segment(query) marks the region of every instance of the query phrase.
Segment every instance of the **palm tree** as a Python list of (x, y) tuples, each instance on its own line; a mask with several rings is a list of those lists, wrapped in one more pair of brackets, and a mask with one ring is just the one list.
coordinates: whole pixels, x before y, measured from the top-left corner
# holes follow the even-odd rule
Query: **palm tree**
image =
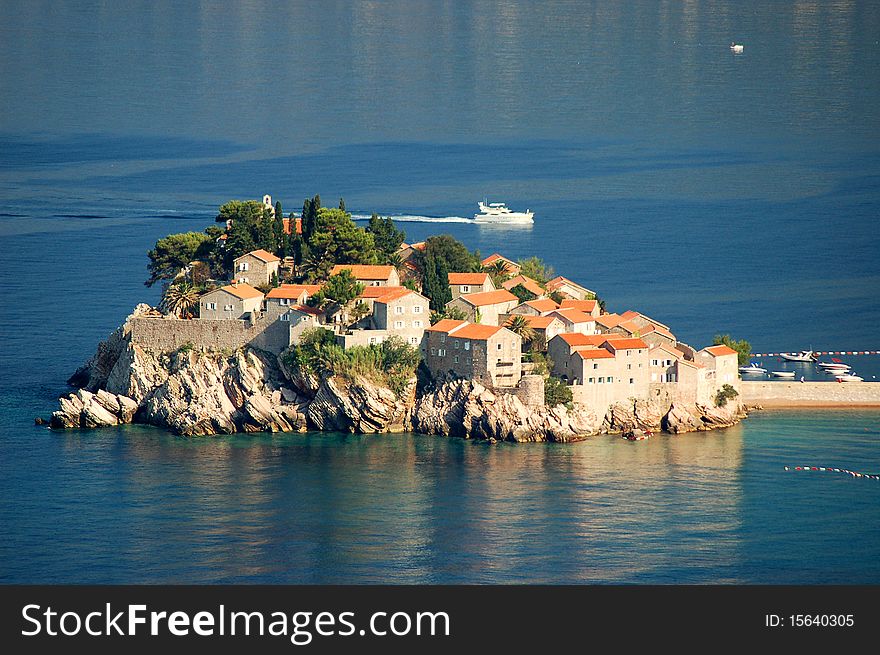
[(166, 289), (159, 307), (166, 313), (173, 314), (179, 317), (188, 318), (194, 315), (194, 311), (198, 304), (200, 294), (198, 289), (188, 281), (180, 281), (169, 285)]
[(532, 341), (536, 336), (536, 332), (530, 325), (525, 316), (519, 314), (510, 316), (504, 327), (520, 336), (524, 345)]

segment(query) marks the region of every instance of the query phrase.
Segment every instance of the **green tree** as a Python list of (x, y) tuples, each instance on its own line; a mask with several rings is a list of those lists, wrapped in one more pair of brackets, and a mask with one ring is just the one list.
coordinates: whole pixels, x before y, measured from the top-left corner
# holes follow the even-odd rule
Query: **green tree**
[(343, 269), (338, 273), (328, 278), (326, 283), (316, 295), (320, 296), (341, 306), (345, 306), (359, 296), (364, 291), (364, 285), (358, 281), (348, 269)]
[(224, 204), (219, 208), (219, 212), (215, 220), (221, 222), (243, 220), (250, 220), (256, 223), (262, 219), (264, 207), (260, 202), (252, 200), (245, 201), (231, 200)]
[[(478, 272), (482, 270), (482, 265), (477, 255), (469, 251), (461, 242), (449, 235), (429, 236), (425, 243), (425, 247), (418, 258), (422, 263), (430, 256), (434, 257), (438, 262), (443, 262), (447, 272)], [(420, 266), (423, 271), (425, 266)]]
[(405, 232), (398, 229), (391, 218), (381, 218), (375, 213), (373, 213), (366, 228), (367, 231), (373, 235), (374, 241), (377, 249), (380, 253), (380, 259), (385, 263), (392, 263), (391, 259), (398, 254), (400, 246), (405, 240), (406, 236)]
[(508, 270), (508, 265), (505, 261), (498, 259), (493, 262), (488, 266), (483, 268), (487, 272), (492, 280), (495, 287), (500, 289), (505, 281), (507, 281), (511, 276)]
[(188, 318), (193, 316), (199, 301), (199, 292), (196, 286), (185, 280), (181, 280), (167, 286), (160, 304), (160, 309), (167, 314), (172, 314), (179, 317)]
[(728, 333), (723, 335), (715, 335), (713, 341), (713, 345), (725, 345), (731, 348), (737, 352), (739, 365), (748, 365), (751, 355), (751, 344), (746, 340), (733, 340)]
[(340, 196), (338, 207), (341, 211), (345, 212), (346, 210), (345, 202), (343, 198), (341, 197)]
[(422, 292), (429, 300), (430, 308), (436, 312), (444, 312), (447, 303), (452, 300), (452, 294), (448, 282), (448, 270), (445, 261), (435, 256), (433, 252), (429, 252), (423, 261), (423, 273)]
[(307, 244), (311, 244), (311, 239), (318, 226), (318, 213), (321, 208), (320, 196), (316, 195), (311, 200), (307, 198), (304, 202), (302, 217), (302, 233), (303, 239)]
[(231, 270), (234, 260), (244, 254), (257, 249), (257, 224), (250, 219), (242, 219), (234, 221), (227, 234), (226, 245), (224, 255), (224, 270)]
[(555, 276), (555, 272), (552, 267), (536, 256), (533, 256), (519, 261), (518, 263), (521, 267), (520, 274), (524, 275), (533, 279), (543, 286), (551, 279)]
[(570, 407), (573, 400), (572, 390), (562, 380), (556, 377), (550, 376), (545, 379), (544, 397), (545, 401), (545, 405), (552, 407), (562, 404)]
[(372, 235), (356, 225), (349, 214), (338, 209), (321, 208), (318, 212), (316, 228), (308, 244), (317, 269), (322, 270), (334, 264), (376, 264), (375, 242)]
[(510, 289), (510, 292), (514, 295), (519, 299), (520, 303), (535, 299), (537, 296), (533, 293), (527, 289), (521, 284), (519, 284)]
[(735, 388), (729, 384), (724, 384), (722, 388), (716, 393), (715, 400), (715, 405), (718, 407), (726, 406), (727, 402), (739, 395)]
[(169, 280), (174, 278), (188, 263), (196, 258), (197, 254), (205, 243), (210, 241), (210, 237), (206, 233), (194, 232), (173, 234), (158, 240), (154, 248), (147, 253), (149, 259), (148, 268), (151, 277), (144, 284), (149, 287), (161, 280)]

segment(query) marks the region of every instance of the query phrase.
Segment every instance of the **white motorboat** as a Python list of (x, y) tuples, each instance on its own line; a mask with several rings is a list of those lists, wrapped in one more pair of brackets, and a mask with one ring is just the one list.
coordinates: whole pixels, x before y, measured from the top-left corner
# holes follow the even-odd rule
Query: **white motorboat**
[(848, 365), (843, 363), (825, 362), (817, 362), (818, 367), (824, 370), (829, 370), (842, 369), (846, 370), (852, 368)]
[(848, 365), (838, 365), (840, 366), (828, 367), (823, 367), (822, 370), (827, 373), (835, 373), (844, 372), (849, 370), (852, 368)]
[(527, 210), (524, 212), (515, 212), (511, 210), (503, 203), (490, 203), (478, 202), (480, 213), (474, 215), (474, 222), (488, 224), (530, 224), (534, 222), (533, 218), (534, 213)]
[(797, 354), (792, 354), (780, 353), (779, 356), (785, 360), (796, 362), (811, 362), (818, 358), (817, 357), (812, 350), (804, 350)]
[(797, 372), (791, 371), (774, 371), (771, 373), (774, 377), (785, 378), (794, 378)]
[(744, 45), (741, 44), (731, 43), (730, 48), (731, 51), (736, 54), (740, 54), (743, 53), (744, 49)]
[(766, 374), (767, 370), (758, 366), (757, 364), (753, 363), (747, 366), (742, 366), (738, 369), (741, 374)]
[(846, 374), (850, 372), (850, 367), (843, 369), (827, 369), (824, 371), (827, 375), (834, 376)]
[(850, 372), (849, 373), (841, 374), (834, 377), (840, 382), (863, 382), (863, 378), (854, 373)]

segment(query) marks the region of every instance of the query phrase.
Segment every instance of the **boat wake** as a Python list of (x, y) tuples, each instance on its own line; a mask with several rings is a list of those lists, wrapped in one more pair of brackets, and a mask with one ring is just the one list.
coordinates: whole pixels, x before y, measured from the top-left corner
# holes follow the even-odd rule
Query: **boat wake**
[[(439, 223), (469, 223), (473, 224), (475, 221), (469, 218), (456, 216), (449, 216), (443, 217), (416, 215), (404, 215), (382, 214), (381, 217), (390, 217), (396, 222), (416, 222)], [(370, 215), (352, 213), (352, 218), (356, 221), (362, 221), (369, 220)]]

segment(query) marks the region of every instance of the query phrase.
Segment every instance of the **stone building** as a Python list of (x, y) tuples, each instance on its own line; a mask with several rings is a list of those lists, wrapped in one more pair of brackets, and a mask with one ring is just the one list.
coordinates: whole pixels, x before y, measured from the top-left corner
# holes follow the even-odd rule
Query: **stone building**
[(558, 276), (550, 280), (546, 285), (547, 293), (557, 292), (568, 298), (582, 300), (595, 298), (595, 292), (572, 281), (562, 276)]
[(287, 312), (293, 306), (304, 305), (308, 297), (307, 291), (299, 285), (284, 285), (279, 287), (271, 289), (265, 296), (265, 306), (264, 310), (267, 316), (276, 318)]
[(546, 293), (537, 281), (525, 275), (519, 274), (507, 280), (502, 283), (502, 288), (512, 291), (515, 287), (520, 286), (538, 298), (543, 298)]
[(446, 306), (457, 309), (464, 313), (468, 321), (488, 325), (497, 326), (503, 321), (502, 316), (511, 312), (519, 301), (516, 296), (505, 289), (464, 295), (449, 301)]
[(259, 314), (263, 301), (263, 294), (248, 284), (240, 283), (229, 285), (216, 289), (201, 296), (199, 300), (199, 318), (216, 320), (225, 319), (239, 319), (248, 314), (253, 315)]
[(325, 326), (325, 317), (322, 311), (315, 308), (304, 305), (296, 305), (291, 307), (277, 318), (281, 324), (288, 324), (289, 345), (293, 345), (298, 343), (303, 331), (310, 328)]
[(717, 345), (704, 348), (698, 352), (698, 361), (708, 369), (714, 370), (716, 383), (719, 388), (725, 384), (737, 387), (739, 378), (738, 371), (738, 355), (736, 351), (725, 345)]
[(491, 387), (515, 387), (522, 374), (521, 355), (522, 340), (518, 335), (500, 326), (484, 325), (449, 319), (443, 319), (425, 331), (423, 346), (426, 365), (435, 377), (451, 374), (464, 378), (472, 379)]
[(523, 343), (523, 349), (530, 347), (540, 351), (546, 351), (548, 342), (557, 335), (565, 331), (563, 323), (557, 318), (551, 315), (545, 316), (538, 316), (525, 314), (519, 315), (513, 314), (509, 314), (504, 317), (504, 326), (508, 328), (508, 323), (513, 316), (521, 316), (526, 322), (528, 326), (534, 331), (535, 335), (530, 344)]
[(547, 315), (556, 318), (563, 324), (563, 332), (579, 332), (585, 334), (596, 334), (594, 317), (576, 309), (570, 308), (555, 310)]
[(386, 286), (395, 287), (400, 286), (401, 283), (399, 275), (395, 267), (390, 265), (369, 265), (346, 264), (342, 265), (335, 265), (332, 269), (330, 274), (335, 275), (339, 273), (343, 270), (349, 270), (354, 278), (366, 286)]
[(453, 299), (457, 298), (464, 295), (483, 292), (494, 291), (495, 287), (488, 273), (448, 273), (448, 281)]
[(236, 282), (249, 284), (253, 286), (264, 286), (269, 285), (275, 275), (277, 279), (281, 259), (265, 250), (259, 249), (245, 254), (234, 260), (233, 273), (233, 280)]
[(559, 305), (551, 299), (547, 298), (541, 298), (524, 302), (516, 306), (510, 313), (515, 314), (539, 316), (548, 315), (559, 308)]
[(560, 304), (560, 309), (576, 309), (594, 317), (599, 317), (601, 313), (598, 301), (596, 300), (581, 300), (566, 298)]
[(428, 299), (419, 293), (404, 287), (397, 287), (392, 289), (387, 293), (376, 298), (373, 303), (372, 323), (371, 327), (375, 330), (383, 330), (402, 337), (409, 345), (420, 346), (424, 332), (429, 325), (430, 312)]

